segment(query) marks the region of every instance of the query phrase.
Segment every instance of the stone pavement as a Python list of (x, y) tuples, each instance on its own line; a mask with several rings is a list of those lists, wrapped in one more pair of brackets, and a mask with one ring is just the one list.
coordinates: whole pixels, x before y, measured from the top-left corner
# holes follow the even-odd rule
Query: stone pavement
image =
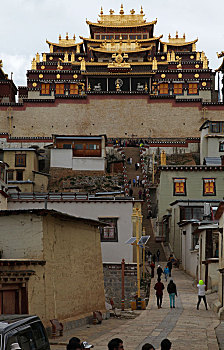
[[(124, 342), (124, 346), (125, 350), (140, 350), (142, 345), (147, 342), (152, 344), (159, 350), (161, 340), (167, 337), (172, 341), (172, 350), (187, 350), (191, 349), (204, 350), (219, 350), (216, 336), (215, 329), (220, 323), (215, 313), (210, 308), (207, 312), (204, 306), (201, 302), (200, 310), (196, 310), (197, 296), (197, 291), (193, 285), (193, 279), (180, 270), (174, 268), (172, 277), (177, 286), (178, 296), (176, 299), (176, 309), (169, 309), (169, 297), (166, 291), (167, 282), (163, 281), (165, 288), (163, 304), (161, 309), (157, 310), (154, 286), (154, 282), (152, 279), (151, 292), (151, 296), (146, 310), (142, 311), (138, 317), (134, 319), (125, 321), (119, 320), (113, 320), (103, 321), (102, 325), (90, 326), (86, 326), (84, 332), (84, 326), (74, 330), (73, 335), (94, 344), (96, 350), (105, 350), (110, 339), (117, 337), (121, 338)], [(65, 346), (53, 345), (52, 350), (65, 349)], [(210, 295), (206, 298), (209, 302)], [(94, 333), (94, 326), (96, 331)]]

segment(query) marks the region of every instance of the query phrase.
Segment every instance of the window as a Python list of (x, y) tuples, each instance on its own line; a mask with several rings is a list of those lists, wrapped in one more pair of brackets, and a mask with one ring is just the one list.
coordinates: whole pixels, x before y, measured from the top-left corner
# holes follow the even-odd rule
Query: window
[(78, 94), (78, 84), (70, 84), (70, 93), (71, 95)]
[(183, 84), (177, 83), (175, 83), (174, 86), (174, 94), (183, 94)]
[(224, 152), (224, 142), (222, 141), (223, 142), (219, 142), (219, 150), (220, 152)]
[(43, 327), (40, 322), (39, 323), (35, 323), (31, 324), (31, 326), (33, 333), (36, 344), (38, 349), (42, 349), (42, 347), (45, 347), (48, 342), (44, 331)]
[(199, 239), (197, 234), (193, 234), (192, 241), (192, 250), (194, 250), (198, 247), (196, 247), (199, 243)]
[(83, 144), (75, 144), (75, 150), (83, 150)]
[(183, 206), (181, 207), (180, 208), (180, 221), (185, 220), (196, 219), (201, 220), (203, 219), (204, 211), (204, 207), (196, 206), (197, 207)]
[(143, 39), (147, 39), (147, 34), (143, 34)]
[(209, 131), (212, 133), (222, 133), (223, 135), (224, 131), (224, 123), (222, 122), (211, 122), (209, 125)]
[(41, 84), (41, 94), (44, 95), (49, 95), (50, 93), (50, 84)]
[(95, 39), (100, 40), (100, 35), (98, 33), (96, 36), (95, 34)]
[(198, 94), (198, 84), (196, 83), (189, 83), (189, 87), (188, 94)]
[(203, 179), (203, 194), (204, 196), (209, 195), (216, 195), (215, 183), (215, 179), (213, 178), (209, 178), (211, 179)]
[(159, 93), (162, 94), (168, 94), (168, 84), (160, 84), (159, 87)]
[(86, 146), (86, 149), (93, 150), (99, 150), (99, 146), (100, 145), (90, 144)]
[(4, 182), (5, 178), (4, 180), (5, 175), (5, 171), (3, 167), (0, 166), (0, 177)]
[(16, 181), (23, 181), (23, 170), (17, 170), (16, 173)]
[(26, 167), (26, 154), (15, 154), (15, 166), (18, 167)]
[(13, 172), (15, 171), (11, 170), (8, 170), (8, 180), (10, 180), (8, 181), (13, 180)]
[(64, 94), (64, 84), (63, 84), (59, 83), (61, 84), (56, 84), (56, 94)]
[(63, 144), (63, 149), (71, 149), (72, 147), (71, 146), (73, 145), (69, 144)]
[(186, 193), (186, 179), (175, 178), (173, 181), (174, 181), (174, 195), (184, 195), (185, 197)]
[(117, 221), (119, 219), (115, 218), (99, 218), (99, 220), (107, 224), (108, 225), (104, 227), (100, 227), (101, 239), (102, 242), (107, 242), (111, 241), (114, 242), (118, 242), (118, 238)]
[(32, 332), (30, 328), (27, 329), (18, 334), (19, 342), (20, 345), (23, 350), (32, 350), (36, 349), (35, 343), (34, 341)]

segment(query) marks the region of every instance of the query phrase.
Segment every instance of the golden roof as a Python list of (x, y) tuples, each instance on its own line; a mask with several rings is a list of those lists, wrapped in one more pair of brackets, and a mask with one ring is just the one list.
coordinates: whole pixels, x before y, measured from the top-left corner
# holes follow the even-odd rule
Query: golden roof
[(124, 52), (127, 53), (134, 53), (138, 52), (139, 53), (151, 50), (152, 48), (152, 46), (145, 48), (124, 48), (124, 46), (121, 50), (121, 48), (115, 49), (116, 48), (109, 50), (105, 48), (96, 48), (90, 47), (89, 49), (95, 52), (104, 53), (108, 53), (108, 54)]
[(168, 38), (170, 40), (167, 42), (163, 42), (161, 41), (162, 44), (169, 46), (183, 46), (187, 45), (194, 44), (198, 41), (198, 39), (192, 40), (194, 41), (186, 42), (185, 33), (182, 38), (178, 36), (178, 32), (177, 31), (176, 36), (177, 37), (171, 38), (170, 34)]
[(80, 42), (82, 43), (76, 43), (75, 36), (75, 34), (72, 39), (69, 39), (68, 34), (67, 32), (66, 37), (67, 38), (63, 39), (62, 40), (61, 35), (59, 35), (59, 41), (58, 43), (54, 43), (47, 40), (46, 41), (47, 44), (59, 47), (67, 48), (72, 47), (74, 47), (78, 45), (82, 45), (84, 43)]
[(146, 22), (142, 8), (141, 9), (140, 14), (135, 14), (135, 10), (132, 9), (128, 15), (124, 15), (123, 5), (121, 5), (120, 15), (114, 15), (114, 11), (110, 9), (110, 14), (108, 15), (104, 15), (103, 12), (102, 7), (99, 17), (100, 18), (97, 23), (86, 21), (87, 24), (90, 25), (102, 27), (138, 27), (152, 25), (157, 23), (157, 20), (150, 22)]
[[(84, 41), (94, 42), (99, 43), (106, 42), (110, 41), (109, 42), (112, 40), (98, 39), (87, 38), (80, 36), (79, 38)], [(159, 40), (164, 36), (162, 35), (158, 36), (160, 37), (156, 37), (145, 39), (135, 39), (140, 43), (144, 43), (151, 42)], [(122, 42), (128, 42), (131, 40), (125, 39), (127, 40), (123, 39), (122, 38)], [(114, 43), (119, 42), (121, 41), (118, 39), (114, 39)]]

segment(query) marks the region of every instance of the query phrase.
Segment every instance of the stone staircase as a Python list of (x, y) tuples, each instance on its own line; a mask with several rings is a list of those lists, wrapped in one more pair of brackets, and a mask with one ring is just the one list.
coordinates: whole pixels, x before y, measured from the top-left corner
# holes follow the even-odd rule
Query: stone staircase
[[(127, 173), (127, 177), (129, 181), (131, 178), (133, 192), (133, 196), (136, 200), (140, 198), (138, 193), (140, 188), (143, 191), (142, 187), (133, 187), (133, 178), (137, 179), (136, 178), (136, 176), (139, 175), (141, 181), (143, 178), (141, 167), (136, 171), (135, 167), (135, 163), (139, 163), (140, 165), (140, 151), (139, 147), (126, 147), (123, 149), (125, 153), (125, 154)], [(156, 254), (156, 253), (159, 248), (160, 252), (160, 261), (166, 261), (166, 257), (162, 246), (161, 243), (155, 241), (155, 236), (153, 230), (152, 223), (150, 218), (146, 218), (148, 217), (148, 213), (147, 204), (145, 200), (142, 206), (143, 223), (142, 223), (144, 228), (145, 226), (145, 231), (146, 235), (150, 235), (150, 238), (147, 245), (148, 245), (149, 249), (152, 253), (152, 254)], [(127, 160), (128, 158), (132, 158), (132, 165), (128, 164)]]

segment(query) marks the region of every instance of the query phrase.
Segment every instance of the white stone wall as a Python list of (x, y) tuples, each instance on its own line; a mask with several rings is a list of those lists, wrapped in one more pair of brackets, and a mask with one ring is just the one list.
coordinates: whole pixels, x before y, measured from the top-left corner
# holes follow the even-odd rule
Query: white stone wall
[(73, 157), (72, 160), (72, 169), (78, 171), (105, 171), (105, 159), (100, 157)]
[(72, 169), (72, 149), (51, 149), (50, 162), (50, 167), (68, 168)]

